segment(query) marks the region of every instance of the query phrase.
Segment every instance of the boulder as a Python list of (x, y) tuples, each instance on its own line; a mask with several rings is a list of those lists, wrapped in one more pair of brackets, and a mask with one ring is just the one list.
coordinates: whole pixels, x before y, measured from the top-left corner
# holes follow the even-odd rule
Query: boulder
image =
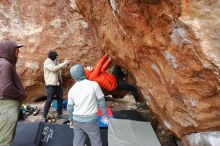
[(114, 62), (126, 68), (131, 75), (133, 75), (137, 85), (146, 99), (150, 103), (150, 107), (161, 123), (180, 138), (187, 134), (200, 131), (205, 131), (211, 129), (220, 129), (220, 118), (219, 114), (220, 106), (220, 96), (219, 91), (220, 87), (219, 76), (219, 65), (220, 27), (218, 20), (220, 16), (219, 10), (220, 2), (216, 1), (205, 0), (201, 1), (197, 0), (194, 1), (184, 0), (99, 0), (75, 0), (81, 14), (86, 18), (95, 37), (98, 42), (112, 57)]

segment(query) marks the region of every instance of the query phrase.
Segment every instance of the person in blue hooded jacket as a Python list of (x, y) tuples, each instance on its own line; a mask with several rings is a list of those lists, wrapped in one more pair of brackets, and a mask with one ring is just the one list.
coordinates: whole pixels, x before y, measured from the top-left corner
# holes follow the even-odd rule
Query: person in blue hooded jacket
[(71, 88), (68, 93), (68, 104), (67, 109), (68, 115), (70, 122), (70, 127), (74, 127), (73, 128), (74, 133), (73, 146), (83, 146), (87, 133), (91, 143), (91, 146), (102, 146), (102, 143), (100, 135), (100, 130), (99, 128), (96, 114), (99, 106), (101, 110), (103, 117), (103, 121), (107, 122), (108, 120), (106, 116), (106, 111), (105, 100), (104, 95), (99, 85), (94, 81), (87, 80), (85, 74), (83, 66), (82, 66), (78, 64), (71, 67), (70, 72), (72, 78), (76, 81), (75, 83)]

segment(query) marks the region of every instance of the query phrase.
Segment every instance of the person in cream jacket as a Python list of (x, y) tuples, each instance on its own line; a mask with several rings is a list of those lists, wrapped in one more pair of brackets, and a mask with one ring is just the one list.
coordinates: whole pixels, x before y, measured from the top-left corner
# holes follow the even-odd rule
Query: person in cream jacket
[(58, 108), (58, 113), (57, 118), (63, 118), (62, 111), (62, 107), (63, 91), (62, 82), (61, 71), (62, 69), (67, 67), (69, 63), (69, 60), (65, 60), (63, 63), (59, 63), (57, 59), (58, 59), (58, 55), (56, 51), (50, 51), (49, 50), (48, 57), (44, 62), (44, 78), (47, 91), (47, 98), (44, 107), (44, 111), (43, 118), (47, 123), (47, 117), (50, 107), (51, 103), (53, 100), (54, 96), (56, 96), (58, 105), (57, 110)]

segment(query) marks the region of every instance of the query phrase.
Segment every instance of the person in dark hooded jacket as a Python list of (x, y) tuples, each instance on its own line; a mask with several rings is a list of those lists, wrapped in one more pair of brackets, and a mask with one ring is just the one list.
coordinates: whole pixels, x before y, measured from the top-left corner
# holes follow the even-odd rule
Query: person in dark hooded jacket
[(22, 47), (23, 46), (18, 46), (15, 42), (8, 40), (4, 40), (6, 41), (0, 41), (0, 81), (1, 79), (0, 86), (0, 145), (3, 146), (10, 146), (12, 142), (14, 135), (21, 105), (21, 101), (25, 99), (27, 97), (25, 91), (19, 78), (16, 69), (16, 64), (20, 47)]

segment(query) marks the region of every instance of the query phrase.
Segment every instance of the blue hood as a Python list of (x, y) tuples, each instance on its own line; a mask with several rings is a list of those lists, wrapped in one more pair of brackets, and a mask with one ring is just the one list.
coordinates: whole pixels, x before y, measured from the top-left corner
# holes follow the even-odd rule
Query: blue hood
[(70, 73), (71, 77), (76, 81), (80, 81), (86, 79), (86, 78), (83, 66), (79, 64), (74, 65), (72, 68), (71, 66)]

